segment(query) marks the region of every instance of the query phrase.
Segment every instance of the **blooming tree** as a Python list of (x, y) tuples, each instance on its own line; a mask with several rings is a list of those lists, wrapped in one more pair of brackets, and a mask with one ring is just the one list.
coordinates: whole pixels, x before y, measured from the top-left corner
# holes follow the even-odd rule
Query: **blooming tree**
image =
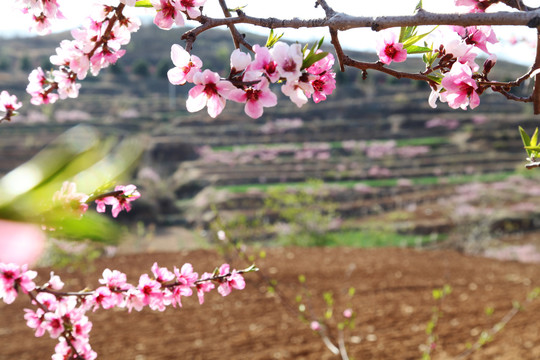
[[(539, 10), (529, 7), (520, 0), (455, 0), (455, 5), (465, 10), (467, 14), (435, 14), (424, 10), (421, 0), (411, 16), (358, 17), (335, 11), (328, 0), (313, 0), (314, 5), (322, 11), (317, 19), (297, 19), (259, 18), (248, 15), (249, 8), (229, 9), (225, 0), (99, 0), (80, 27), (71, 32), (72, 38), (62, 41), (50, 59), (54, 66), (52, 70), (35, 69), (30, 73), (26, 90), (30, 96), (30, 103), (37, 106), (68, 98), (77, 98), (81, 87), (80, 81), (90, 75), (97, 76), (101, 70), (116, 62), (124, 55), (132, 33), (139, 30), (141, 24), (136, 7), (144, 7), (153, 10), (155, 25), (165, 30), (184, 25), (186, 20), (196, 21), (199, 25), (182, 33), (183, 46), (176, 44), (171, 47), (171, 57), (174, 67), (167, 73), (171, 84), (192, 86), (186, 103), (187, 110), (194, 113), (206, 107), (210, 117), (218, 117), (229, 101), (244, 104), (245, 113), (252, 118), (262, 117), (265, 108), (277, 106), (278, 90), (300, 108), (311, 99), (316, 103), (326, 100), (336, 87), (335, 62), (343, 72), (348, 67), (359, 69), (365, 78), (370, 71), (378, 71), (397, 78), (405, 78), (428, 83), (431, 89), (428, 101), (434, 108), (440, 101), (457, 110), (479, 107), (481, 95), (487, 90), (496, 91), (510, 101), (532, 102), (536, 114), (540, 113), (540, 50), (527, 73), (513, 81), (499, 81), (490, 79), (490, 73), (496, 62), (496, 57), (490, 53), (490, 45), (498, 41), (491, 25), (525, 26), (540, 29)], [(21, 293), (27, 294), (35, 309), (28, 309), (25, 316), (28, 325), (40, 336), (46, 333), (59, 340), (52, 359), (92, 359), (96, 357), (87, 340), (92, 326), (85, 314), (87, 310), (107, 309), (118, 307), (139, 310), (147, 306), (160, 312), (168, 305), (181, 306), (181, 297), (191, 295), (195, 289), (201, 303), (206, 292), (218, 285), (218, 292), (225, 297), (234, 289), (243, 289), (245, 285), (242, 274), (255, 268), (237, 271), (224, 264), (216, 271), (198, 276), (189, 264), (172, 270), (153, 265), (152, 275), (142, 274), (137, 285), (128, 284), (125, 275), (116, 270), (105, 269), (99, 287), (92, 291), (63, 292), (63, 282), (53, 274), (47, 283), (39, 286), (33, 281), (36, 275), (27, 265), (2, 260), (0, 264), (0, 299), (9, 304)], [(97, 212), (105, 212), (110, 205), (113, 218), (131, 209), (131, 202), (141, 196), (134, 185), (117, 186), (110, 192), (89, 195), (77, 192), (75, 183), (66, 183), (54, 197), (53, 202), (81, 218), (95, 202)], [(202, 32), (218, 27), (229, 27), (236, 50), (230, 55), (230, 74), (219, 74), (211, 69), (205, 69), (203, 60), (191, 52), (194, 43)], [(373, 62), (363, 62), (352, 58), (342, 49), (339, 32), (362, 27), (381, 32), (376, 48), (380, 60)], [(52, 23), (64, 17), (57, 0), (15, 0), (16, 5), (33, 20), (33, 30), (40, 35), (49, 34)], [(279, 28), (327, 28), (335, 54), (322, 50), (323, 39), (311, 46), (285, 43), (272, 30)], [(7, 89), (0, 89), (0, 121), (11, 121), (23, 104)], [(239, 23), (271, 29), (267, 44), (249, 44), (235, 26)], [(395, 70), (391, 63), (405, 61), (413, 54), (421, 54), (425, 67), (415, 73)], [(530, 161), (529, 167), (540, 166), (536, 159), (540, 151), (537, 132), (530, 138), (523, 130), (522, 135)], [(534, 79), (535, 87), (528, 97), (518, 97), (512, 90), (523, 85), (527, 79)], [(210, 17), (205, 14), (206, 1), (218, 1), (224, 17)], [(506, 5), (510, 11), (489, 12), (496, 3)], [(9, 225), (11, 233), (36, 230)], [(489, 56), (482, 65), (477, 63), (479, 51)], [(427, 31), (419, 26), (431, 26)], [(2, 219), (0, 226), (8, 228)]]

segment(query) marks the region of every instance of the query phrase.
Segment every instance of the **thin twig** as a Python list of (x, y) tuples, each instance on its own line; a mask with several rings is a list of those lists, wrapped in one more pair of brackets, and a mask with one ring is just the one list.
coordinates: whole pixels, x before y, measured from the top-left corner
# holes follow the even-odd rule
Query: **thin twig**
[[(538, 72), (535, 76), (535, 83), (532, 95), (534, 115), (540, 114), (540, 75)], [(537, 45), (535, 62), (532, 67), (533, 71), (540, 67), (540, 26), (537, 30)]]
[(413, 15), (369, 17), (363, 16), (354, 16), (343, 13), (336, 13), (330, 18), (309, 19), (305, 20), (296, 18), (291, 19), (263, 18), (248, 16), (240, 11), (236, 17), (214, 18), (203, 16), (197, 19), (202, 25), (186, 32), (183, 36), (184, 40), (190, 34), (197, 35), (212, 28), (240, 24), (252, 24), (270, 29), (283, 28), (307, 28), (330, 27), (342, 31), (357, 28), (370, 28), (376, 31), (394, 27), (432, 25), (453, 25), (462, 26), (485, 25), (503, 25), (536, 27), (536, 22), (540, 21), (540, 11), (534, 11), (455, 14), (441, 14), (422, 11)]
[(316, 5), (316, 7), (320, 5), (322, 7), (326, 14), (327, 18), (330, 18), (336, 14), (336, 12), (330, 7), (326, 1), (327, 0), (317, 0), (315, 7)]
[(339, 63), (341, 72), (345, 72), (345, 66), (344, 62), (346, 55), (345, 55), (340, 43), (337, 30), (330, 28), (331, 42), (334, 47)]
[[(243, 35), (239, 33), (239, 32), (234, 25), (235, 24), (229, 24), (228, 27), (231, 33), (231, 36), (233, 40), (235, 48), (238, 49), (240, 48), (240, 44), (244, 45), (244, 46), (252, 52), (253, 52), (252, 46), (248, 43), (245, 40)], [(231, 18), (232, 16), (226, 4), (225, 0), (219, 0), (219, 2), (225, 17), (227, 18)]]

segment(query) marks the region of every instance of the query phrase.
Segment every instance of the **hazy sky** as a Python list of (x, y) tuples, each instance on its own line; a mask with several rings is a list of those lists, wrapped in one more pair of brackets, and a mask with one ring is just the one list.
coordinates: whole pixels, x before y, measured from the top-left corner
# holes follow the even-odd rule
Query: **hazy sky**
[[(230, 8), (246, 5), (245, 12), (252, 16), (265, 17), (291, 18), (295, 17), (304, 18), (316, 18), (324, 16), (323, 10), (314, 8), (315, 0), (274, 0), (270, 1), (252, 0), (228, 0), (228, 4)], [(329, 4), (336, 10), (355, 15), (363, 16), (412, 14), (418, 0), (328, 0)], [(510, 49), (505, 40), (512, 37), (534, 39), (535, 31), (522, 27), (500, 27), (495, 29), (496, 33), (502, 39), (501, 44), (488, 47), (501, 58), (506, 57), (510, 59), (527, 65), (531, 64), (534, 54), (534, 49), (525, 43)], [(55, 27), (55, 31), (61, 31), (77, 26), (85, 16), (84, 8), (91, 4), (92, 0), (58, 0), (62, 10), (68, 20), (63, 20)], [(7, 11), (0, 11), (0, 34), (10, 36), (28, 34), (29, 22), (27, 17), (17, 12)], [(359, 29), (339, 33), (344, 46), (360, 50), (374, 49), (375, 33), (368, 29)], [(327, 29), (310, 30), (302, 30), (284, 29), (286, 38), (304, 41), (314, 40), (323, 36), (329, 38)], [(455, 11), (454, 0), (424, 0), (424, 8), (429, 11), (436, 12), (448, 12)], [(207, 0), (205, 7), (205, 14), (212, 16), (222, 16), (217, 0)], [(268, 34), (268, 30), (249, 26), (244, 31), (255, 31), (264, 34)], [(152, 14), (154, 10), (137, 9), (138, 14)], [(529, 5), (540, 5), (540, 0), (528, 0)], [(508, 10), (505, 6), (501, 4), (500, 9)]]

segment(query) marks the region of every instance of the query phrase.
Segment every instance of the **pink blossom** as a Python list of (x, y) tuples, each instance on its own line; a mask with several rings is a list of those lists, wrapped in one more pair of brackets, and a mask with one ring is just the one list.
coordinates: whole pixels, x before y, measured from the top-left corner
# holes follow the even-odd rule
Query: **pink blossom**
[(193, 293), (191, 287), (196, 287), (195, 282), (197, 281), (198, 275), (196, 272), (193, 272), (193, 268), (191, 264), (187, 263), (182, 266), (181, 270), (175, 267), (174, 268), (174, 273), (176, 276), (176, 282), (179, 284), (173, 288), (172, 295), (172, 305), (176, 307), (176, 303), (182, 308), (181, 297), (186, 296), (191, 296)]
[(167, 0), (151, 0), (152, 5), (156, 8), (157, 13), (154, 19), (154, 23), (160, 28), (166, 30), (170, 30), (175, 23), (178, 26), (184, 26), (184, 19), (182, 15), (179, 11), (179, 7), (177, 3), (173, 1)]
[(31, 328), (31, 329), (35, 329), (35, 337), (39, 337), (43, 336), (46, 331), (45, 327), (42, 325), (44, 318), (43, 316), (45, 312), (39, 308), (35, 311), (28, 309), (24, 309), (25, 313), (24, 318), (26, 321), (27, 326)]
[(36, 225), (10, 221), (0, 220), (0, 262), (8, 263), (23, 264), (33, 263), (38, 260), (45, 248), (46, 237), (42, 230)]
[(28, 77), (29, 83), (26, 90), (32, 97), (30, 101), (35, 105), (39, 105), (53, 103), (58, 99), (58, 95), (51, 92), (50, 83), (49, 79), (46, 78), (45, 74), (42, 69), (39, 67), (32, 71)]
[(499, 42), (491, 26), (474, 26), (466, 27), (454, 26), (453, 28), (455, 32), (459, 34), (464, 40), (466, 44), (473, 45), (477, 47), (486, 53), (491, 54), (487, 49), (487, 43), (491, 43), (493, 44)]
[(326, 100), (326, 96), (331, 94), (336, 87), (335, 73), (326, 72), (321, 75), (316, 75), (315, 79), (310, 82), (314, 90), (313, 95), (313, 101), (316, 103)]
[(480, 101), (479, 96), (476, 90), (478, 86), (472, 77), (472, 72), (469, 66), (456, 62), (452, 67), (449, 73), (446, 74), (441, 83), (446, 91), (440, 94), (441, 101), (448, 102), (449, 106), (454, 109), (461, 108), (465, 110), (468, 105), (472, 109), (478, 106)]
[(307, 103), (308, 99), (315, 91), (312, 86), (311, 81), (315, 78), (312, 74), (308, 79), (308, 82), (301, 81), (297, 80), (291, 81), (288, 80), (285, 85), (281, 86), (282, 93), (289, 97), (299, 108)]
[(155, 280), (161, 283), (170, 281), (175, 278), (175, 275), (167, 269), (168, 268), (162, 267), (160, 268), (157, 263), (156, 261), (151, 268), (153, 275), (154, 273)]
[(490, 0), (454, 0), (456, 6), (464, 6), (468, 7), (468, 11), (471, 12), (485, 12), (485, 9), (491, 4)]
[(102, 279), (99, 280), (100, 283), (107, 286), (112, 290), (127, 290), (130, 286), (126, 282), (127, 279), (125, 274), (117, 270), (111, 270), (107, 268), (103, 271), (102, 275)]
[(189, 96), (186, 103), (187, 110), (190, 112), (195, 112), (200, 110), (206, 106), (208, 107), (208, 114), (213, 118), (217, 117), (224, 109), (229, 92), (236, 89), (229, 81), (224, 81), (220, 79), (218, 74), (207, 69), (200, 73), (196, 73), (193, 80), (196, 85), (189, 92)]
[(263, 113), (263, 107), (274, 107), (277, 103), (277, 97), (269, 88), (269, 84), (267, 78), (261, 78), (259, 82), (245, 89), (235, 89), (229, 93), (229, 99), (241, 103), (245, 103), (245, 111), (248, 116), (255, 119), (261, 117)]
[[(76, 74), (78, 79), (81, 80), (85, 78), (89, 69), (90, 65), (89, 59), (80, 47), (81, 47), (80, 41), (73, 41), (64, 40), (60, 43), (60, 47), (56, 47), (56, 55), (52, 55), (50, 58), (51, 63), (58, 66), (67, 66), (70, 70)], [(77, 30), (73, 30), (72, 33), (77, 33)]]
[(313, 321), (310, 323), (310, 327), (313, 331), (317, 331), (321, 330), (321, 326), (319, 322), (317, 321)]
[(18, 101), (17, 97), (15, 95), (11, 95), (6, 91), (5, 90), (0, 93), (0, 111), (8, 113), (12, 113), (22, 107), (22, 103)]
[(390, 30), (382, 31), (382, 36), (378, 38), (376, 45), (376, 50), (378, 54), (380, 61), (385, 64), (389, 65), (392, 61), (397, 62), (402, 62), (406, 60), (407, 55), (407, 51), (403, 48), (403, 44), (399, 43), (397, 35), (394, 31)]
[(131, 202), (139, 198), (140, 194), (136, 189), (136, 185), (130, 185), (124, 186), (120, 185), (115, 187), (115, 192), (121, 192), (120, 194), (113, 196), (109, 196), (102, 198), (96, 199), (95, 201), (97, 205), (96, 210), (101, 213), (105, 212), (105, 205), (112, 205), (112, 216), (116, 218), (121, 211), (125, 209), (128, 213), (131, 209)]
[(48, 310), (54, 312), (58, 307), (59, 303), (59, 299), (56, 298), (56, 296), (50, 293), (42, 292), (43, 293), (38, 293), (36, 296), (36, 300)]
[(468, 45), (464, 42), (457, 39), (453, 39), (444, 45), (445, 50), (447, 54), (452, 54), (459, 62), (463, 64), (467, 64), (473, 71), (477, 71), (479, 69), (479, 65), (475, 63), (475, 59), (477, 54), (473, 52), (473, 46)]
[(222, 296), (226, 296), (230, 294), (232, 288), (241, 290), (245, 288), (245, 281), (242, 275), (238, 273), (234, 269), (231, 273), (229, 264), (224, 264), (220, 267), (219, 272), (219, 276), (230, 275), (225, 279), (220, 281), (222, 281), (218, 287), (218, 291)]
[(120, 0), (120, 2), (128, 6), (135, 6), (137, 0)]
[(158, 281), (150, 279), (147, 274), (142, 274), (139, 280), (138, 290), (140, 291), (142, 303), (144, 306), (149, 305), (153, 309), (158, 309), (162, 312), (164, 309), (163, 298), (163, 294), (161, 290), (161, 285)]
[(96, 310), (100, 307), (104, 309), (109, 309), (114, 307), (122, 303), (123, 299), (122, 294), (118, 293), (112, 292), (110, 288), (105, 286), (101, 286), (94, 291), (92, 301), (94, 305), (93, 309)]
[(75, 183), (67, 181), (66, 180), (63, 184), (61, 189), (55, 193), (53, 197), (53, 201), (60, 203), (65, 209), (77, 211), (81, 215), (87, 211), (88, 207), (87, 201), (89, 197), (87, 194), (77, 192)]
[(250, 64), (246, 70), (246, 72), (254, 72), (257, 74), (253, 77), (257, 77), (262, 74), (266, 75), (270, 81), (273, 83), (279, 80), (280, 76), (281, 76), (277, 68), (277, 63), (272, 57), (268, 48), (259, 46), (258, 44), (253, 45), (253, 50), (255, 53), (255, 60)]
[(203, 281), (203, 280), (212, 278), (214, 276), (210, 273), (205, 272), (200, 279), (202, 281), (196, 284), (198, 298), (201, 305), (204, 303), (204, 293), (209, 292), (216, 287), (212, 281)]
[(8, 304), (12, 303), (16, 298), (18, 289), (21, 289), (25, 294), (35, 289), (36, 285), (32, 280), (38, 275), (35, 271), (27, 270), (27, 265), (20, 266), (13, 263), (6, 263), (0, 262), (0, 299), (3, 298), (4, 302)]
[(231, 71), (236, 72), (240, 72), (246, 69), (251, 62), (251, 58), (250, 54), (242, 52), (240, 49), (235, 49), (231, 54), (230, 61)]
[(199, 9), (201, 7), (205, 4), (206, 0), (179, 0), (178, 7), (179, 10), (186, 12), (190, 19), (195, 19), (197, 18), (202, 15)]
[[(322, 75), (323, 73), (332, 72), (332, 68), (334, 64), (335, 60), (333, 55), (329, 52), (325, 57), (320, 60), (316, 62), (306, 69), (308, 73), (315, 75)], [(319, 50), (318, 49), (317, 53), (321, 53), (323, 51)]]
[(171, 48), (171, 58), (175, 67), (175, 68), (169, 70), (167, 75), (170, 82), (175, 85), (182, 85), (188, 82), (193, 82), (194, 75), (199, 72), (203, 65), (203, 64), (199, 57), (190, 54), (181, 46), (177, 44), (173, 44)]
[(352, 317), (353, 313), (352, 309), (348, 308), (343, 311), (343, 316), (348, 319)]
[(59, 276), (54, 274), (55, 273), (51, 271), (49, 280), (47, 283), (47, 287), (54, 290), (60, 290), (63, 288), (64, 284), (64, 283), (60, 278)]
[(277, 42), (271, 50), (271, 54), (277, 65), (277, 69), (282, 77), (286, 78), (288, 82), (297, 80), (301, 75), (301, 68), (303, 61), (303, 56), (300, 44), (295, 44), (289, 45), (283, 42)]

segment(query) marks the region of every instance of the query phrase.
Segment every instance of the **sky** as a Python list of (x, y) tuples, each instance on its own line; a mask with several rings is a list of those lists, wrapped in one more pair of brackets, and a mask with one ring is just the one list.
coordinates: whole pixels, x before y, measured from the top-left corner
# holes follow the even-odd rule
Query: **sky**
[[(264, 17), (291, 18), (314, 18), (325, 17), (322, 9), (314, 7), (315, 0), (274, 0), (270, 1), (252, 0), (228, 0), (227, 3), (230, 8), (247, 5), (244, 11), (251, 16)], [(492, 45), (488, 48), (500, 58), (516, 62), (525, 65), (529, 65), (533, 62), (535, 51), (529, 44), (535, 37), (535, 31), (524, 27), (495, 27), (495, 31), (501, 40), (499, 44)], [(328, 0), (329, 4), (337, 11), (359, 16), (396, 15), (408, 15), (412, 14), (418, 0)], [(62, 21), (55, 27), (53, 31), (62, 31), (76, 27), (81, 23), (85, 16), (85, 8), (93, 2), (89, 0), (58, 0), (62, 10), (67, 19)], [(17, 11), (0, 11), (0, 35), (7, 36), (28, 36), (29, 19)], [(373, 50), (377, 34), (369, 29), (355, 29), (340, 33), (340, 40), (345, 48), (357, 50)], [(304, 42), (317, 40), (324, 36), (329, 39), (328, 29), (284, 29), (284, 38)], [(454, 0), (423, 0), (424, 8), (429, 11), (442, 13), (455, 12)], [(204, 11), (207, 16), (223, 17), (217, 0), (207, 0)], [(268, 35), (268, 30), (251, 26), (240, 26), (240, 30), (260, 33), (264, 35)], [(512, 47), (507, 43), (510, 37), (532, 40)], [(154, 10), (136, 9), (137, 13), (149, 19)], [(540, 6), (540, 0), (525, 0), (528, 6)], [(499, 10), (509, 10), (503, 5), (497, 5)], [(9, 2), (15, 3), (11, 0), (0, 0)]]

